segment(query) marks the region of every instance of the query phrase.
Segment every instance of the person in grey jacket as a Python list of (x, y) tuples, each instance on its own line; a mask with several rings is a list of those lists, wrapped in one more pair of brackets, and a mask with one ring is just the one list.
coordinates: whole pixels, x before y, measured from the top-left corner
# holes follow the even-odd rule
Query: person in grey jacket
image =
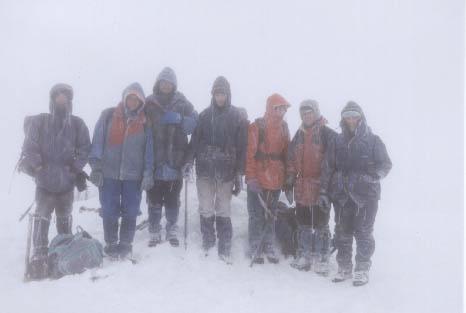
[(25, 118), (25, 139), (22, 150), (22, 158), (19, 165), (19, 170), (26, 173), (35, 178), (36, 188), (35, 200), (36, 204), (36, 216), (33, 229), (33, 256), (31, 262), (31, 275), (33, 279), (39, 279), (47, 276), (48, 234), (52, 212), (56, 212), (56, 227), (59, 234), (71, 233), (72, 227), (72, 216), (73, 190), (79, 178), (85, 175), (82, 170), (87, 161), (90, 145), (89, 130), (82, 119), (72, 114), (73, 88), (66, 84), (56, 84), (50, 91), (49, 113), (45, 113)]
[[(122, 100), (116, 108), (110, 108), (103, 111), (95, 127), (89, 160), (92, 170), (90, 179), (99, 189), (99, 196), (102, 208), (102, 213), (104, 232), (105, 245), (104, 252), (112, 258), (123, 258), (132, 253), (132, 244), (134, 237), (137, 217), (140, 213), (141, 190), (150, 190), (154, 184), (153, 173), (153, 147), (152, 132), (144, 114), (145, 97), (141, 86), (137, 83), (133, 83), (124, 90)], [(121, 224), (118, 222), (121, 216)]]

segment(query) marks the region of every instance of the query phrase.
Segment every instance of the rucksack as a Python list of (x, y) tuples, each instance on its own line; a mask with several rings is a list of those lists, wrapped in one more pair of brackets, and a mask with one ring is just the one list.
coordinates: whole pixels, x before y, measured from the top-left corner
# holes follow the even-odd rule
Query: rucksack
[(298, 224), (296, 218), (295, 212), (295, 208), (290, 208), (284, 203), (280, 201), (278, 204), (277, 213), (275, 223), (275, 235), (281, 251), (284, 256), (296, 256), (297, 246), (297, 230)]
[[(255, 156), (253, 157), (257, 160), (277, 160), (286, 161), (286, 152), (279, 154), (269, 153), (265, 153), (259, 149), (261, 144), (265, 142), (266, 128), (266, 123), (264, 118), (256, 118), (255, 122), (258, 128), (258, 142)], [(287, 139), (289, 136), (289, 132), (287, 123), (283, 120), (281, 124), (283, 134)]]
[(52, 241), (49, 247), (48, 260), (49, 276), (52, 278), (59, 278), (66, 275), (77, 274), (84, 272), (85, 270), (101, 266), (103, 262), (103, 246), (99, 241), (91, 237), (88, 233), (78, 226), (78, 231), (74, 234), (58, 234)]

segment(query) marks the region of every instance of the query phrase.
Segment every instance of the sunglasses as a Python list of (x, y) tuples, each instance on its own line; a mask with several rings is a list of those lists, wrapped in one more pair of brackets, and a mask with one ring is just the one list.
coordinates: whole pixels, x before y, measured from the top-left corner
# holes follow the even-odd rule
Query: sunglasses
[(286, 112), (287, 110), (287, 106), (283, 105), (279, 106), (274, 107), (274, 110), (277, 111)]

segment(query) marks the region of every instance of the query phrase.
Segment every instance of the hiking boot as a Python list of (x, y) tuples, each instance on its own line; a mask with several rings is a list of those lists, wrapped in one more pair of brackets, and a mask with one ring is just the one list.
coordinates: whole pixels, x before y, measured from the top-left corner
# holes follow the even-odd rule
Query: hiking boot
[(333, 279), (332, 282), (336, 283), (345, 281), (352, 278), (352, 272), (349, 270), (344, 270), (340, 268), (339, 268), (337, 273)]
[(32, 258), (29, 265), (29, 279), (34, 280), (41, 280), (46, 278), (49, 276), (48, 269), (47, 255), (36, 255), (32, 257)]
[(219, 259), (229, 265), (231, 265), (233, 263), (232, 260), (231, 255), (221, 254), (219, 254)]
[(162, 239), (160, 231), (158, 231), (156, 232), (150, 233), (150, 238), (148, 243), (148, 247), (154, 247), (162, 242)]
[(362, 286), (368, 283), (369, 282), (369, 278), (368, 271), (355, 271), (354, 276), (353, 282), (353, 286), (357, 287)]
[(118, 259), (119, 255), (119, 245), (115, 243), (109, 243), (111, 244), (106, 244), (106, 246), (104, 248), (104, 253), (109, 257), (112, 259)]
[(254, 264), (264, 264), (265, 262), (264, 258), (262, 256), (258, 256), (254, 258), (253, 261)]
[(314, 272), (319, 275), (322, 276), (327, 277), (329, 274), (329, 262), (327, 261), (316, 261), (314, 267)]
[(276, 264), (280, 263), (279, 262), (279, 258), (274, 249), (268, 249), (265, 253), (265, 255), (269, 263)]
[(132, 253), (132, 245), (127, 243), (120, 243), (118, 247), (118, 255), (120, 259), (126, 259), (127, 257), (131, 257)]
[(291, 267), (301, 271), (309, 271), (311, 268), (311, 263), (309, 259), (302, 255), (294, 259), (292, 263), (290, 265)]
[(166, 232), (166, 239), (170, 244), (170, 245), (174, 247), (178, 247), (180, 243), (177, 237), (178, 229), (177, 225), (170, 225), (172, 226), (167, 226)]

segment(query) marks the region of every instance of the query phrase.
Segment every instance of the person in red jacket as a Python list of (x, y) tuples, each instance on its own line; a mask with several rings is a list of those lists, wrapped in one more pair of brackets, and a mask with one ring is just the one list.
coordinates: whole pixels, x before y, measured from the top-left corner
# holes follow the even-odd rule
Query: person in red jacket
[[(321, 164), (329, 141), (335, 136), (336, 132), (326, 126), (327, 121), (320, 113), (318, 102), (314, 100), (305, 100), (300, 105), (300, 114), (302, 121), (302, 125), (297, 131), (288, 149), (287, 170), (287, 176), (285, 190), (294, 191), (294, 200), (296, 204), (296, 217), (298, 225), (297, 242), (298, 246), (297, 256), (291, 266), (299, 270), (309, 271), (312, 264), (316, 273), (327, 276), (329, 270), (328, 265), (330, 240), (329, 219), (329, 208), (318, 206), (320, 187)], [(293, 201), (293, 192), (289, 200)]]
[[(249, 217), (249, 241), (250, 255), (255, 263), (264, 263), (263, 253), (270, 263), (278, 263), (279, 259), (273, 244), (274, 238), (274, 225), (273, 221), (280, 193), (285, 181), (287, 148), (290, 140), (288, 124), (282, 119), (290, 105), (280, 94), (273, 94), (267, 100), (266, 111), (264, 117), (256, 119), (249, 127), (246, 166), (247, 202)], [(261, 244), (261, 236), (264, 232), (265, 237)]]

